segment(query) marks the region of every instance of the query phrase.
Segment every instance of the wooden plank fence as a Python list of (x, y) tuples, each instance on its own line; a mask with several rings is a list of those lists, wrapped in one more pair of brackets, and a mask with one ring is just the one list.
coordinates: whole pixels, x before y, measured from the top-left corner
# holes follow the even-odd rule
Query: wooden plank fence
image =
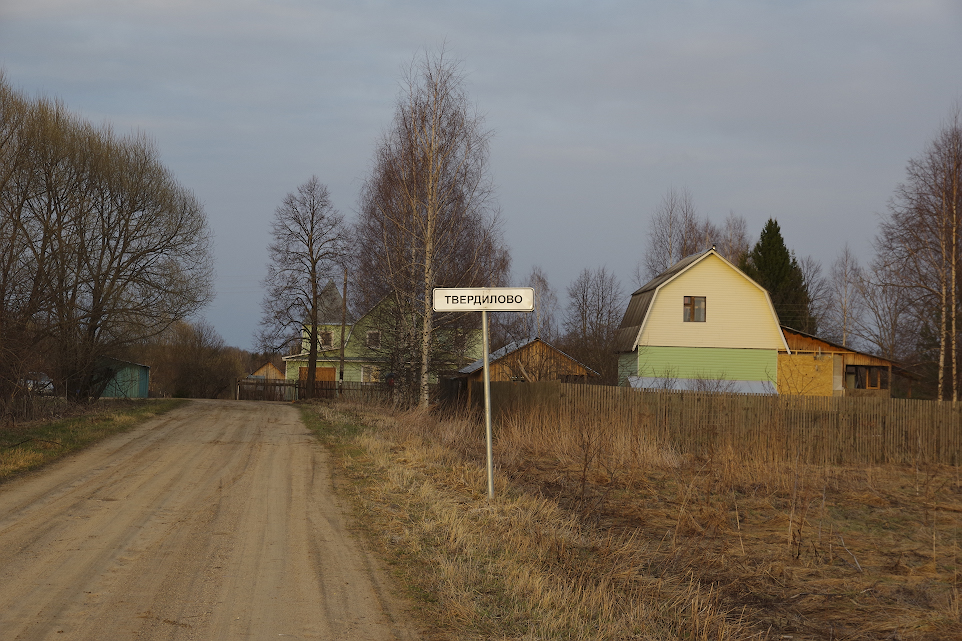
[(492, 382), (492, 410), (496, 417), (509, 412), (542, 412), (564, 424), (578, 425), (578, 421), (602, 421), (611, 429), (632, 430), (673, 447), (679, 452), (707, 458), (725, 449), (753, 451), (773, 459), (820, 464), (935, 464), (960, 465), (962, 459), (962, 404), (904, 399), (744, 395), (689, 392), (647, 392), (628, 388), (579, 385), (556, 382), (521, 383)]
[[(236, 400), (279, 401), (290, 402), (306, 398), (307, 381), (280, 379), (252, 379), (245, 378), (237, 380)], [(323, 381), (315, 381), (313, 398), (323, 398), (332, 399), (341, 396), (346, 399), (367, 402), (382, 402), (390, 400), (393, 389), (382, 383), (374, 383)]]

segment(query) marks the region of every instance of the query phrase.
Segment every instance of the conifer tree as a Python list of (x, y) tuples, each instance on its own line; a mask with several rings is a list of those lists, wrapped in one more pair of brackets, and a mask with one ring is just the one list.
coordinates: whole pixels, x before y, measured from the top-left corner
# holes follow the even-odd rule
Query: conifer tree
[(768, 291), (781, 324), (806, 333), (815, 334), (817, 330), (817, 322), (811, 311), (811, 300), (802, 270), (793, 253), (786, 246), (778, 224), (774, 219), (769, 219), (762, 231), (759, 240), (752, 249), (740, 262), (739, 266), (745, 273)]

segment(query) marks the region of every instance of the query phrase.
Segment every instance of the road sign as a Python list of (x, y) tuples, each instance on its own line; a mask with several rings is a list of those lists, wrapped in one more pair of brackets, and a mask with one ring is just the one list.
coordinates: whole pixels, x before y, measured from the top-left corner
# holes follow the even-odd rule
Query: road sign
[(433, 293), (433, 311), (444, 312), (481, 311), (506, 311), (529, 312), (534, 310), (534, 289), (529, 287), (511, 288), (434, 288)]
[(484, 384), (488, 490), (489, 501), (494, 498), (493, 460), (490, 391), (489, 345), (487, 312), (492, 311), (503, 312), (507, 311), (530, 312), (534, 310), (534, 289), (529, 287), (520, 288), (434, 288), (433, 293), (433, 310), (439, 312), (481, 311), (482, 315), (483, 370)]

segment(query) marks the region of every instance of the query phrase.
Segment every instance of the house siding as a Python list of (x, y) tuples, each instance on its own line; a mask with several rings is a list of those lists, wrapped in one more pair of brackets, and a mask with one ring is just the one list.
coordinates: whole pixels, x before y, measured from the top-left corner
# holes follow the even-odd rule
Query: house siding
[[(639, 342), (641, 345), (665, 347), (689, 347), (775, 350), (784, 349), (784, 340), (765, 292), (716, 256), (710, 255), (662, 287), (655, 297)], [(683, 300), (685, 296), (704, 296), (706, 300), (706, 322), (683, 322)], [(775, 355), (769, 357), (772, 373), (776, 370)]]
[(633, 352), (618, 354), (618, 385), (623, 386), (628, 385), (628, 376), (636, 376), (638, 373), (638, 351)]
[[(370, 365), (369, 361), (361, 363), (345, 360), (344, 367), (344, 380), (347, 382), (362, 382), (362, 365)], [(305, 358), (303, 359), (292, 359), (287, 361), (286, 372), (286, 379), (295, 381), (299, 379), (300, 368), (304, 368), (308, 367), (309, 360)], [(337, 380), (340, 365), (339, 354), (334, 357), (334, 360), (326, 360), (324, 354), (318, 356), (317, 365), (318, 371), (317, 376), (317, 380), (322, 380), (322, 375), (320, 371), (323, 368), (331, 368), (335, 370), (335, 380)]]
[(834, 396), (834, 371), (832, 355), (800, 354), (791, 354), (781, 353), (778, 357), (778, 394), (818, 396)]
[[(778, 370), (777, 351), (769, 349), (736, 349), (730, 348), (650, 346), (640, 348), (637, 352), (627, 356), (636, 357), (638, 376), (686, 379), (713, 379), (747, 381), (764, 381), (777, 382)], [(619, 367), (623, 363), (619, 359)]]

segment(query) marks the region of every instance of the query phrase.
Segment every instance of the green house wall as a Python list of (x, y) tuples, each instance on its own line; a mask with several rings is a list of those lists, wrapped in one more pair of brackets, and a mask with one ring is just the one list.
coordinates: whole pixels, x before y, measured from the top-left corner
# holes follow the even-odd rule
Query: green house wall
[[(365, 367), (381, 369), (385, 366), (378, 355), (366, 346), (367, 332), (377, 330), (372, 314), (363, 316), (355, 325), (345, 327), (344, 372), (344, 382), (363, 382), (363, 371)], [(327, 350), (318, 350), (317, 367), (333, 367), (339, 372), (340, 358), (341, 324), (335, 325), (318, 325), (318, 335), (325, 331), (331, 331), (335, 348)], [(306, 329), (302, 333), (302, 353), (296, 357), (285, 357), (286, 367), (285, 375), (288, 380), (297, 380), (299, 376), (299, 368), (308, 366), (307, 354), (310, 344)], [(480, 330), (476, 330), (471, 347), (465, 355), (466, 363), (481, 358), (483, 350)], [(437, 383), (437, 377), (432, 374), (431, 383)]]
[[(628, 354), (623, 354), (619, 360), (619, 379), (630, 375), (684, 379), (709, 379), (777, 382), (777, 350), (691, 347), (665, 347), (647, 346)], [(636, 372), (631, 372), (632, 360), (636, 366)]]

